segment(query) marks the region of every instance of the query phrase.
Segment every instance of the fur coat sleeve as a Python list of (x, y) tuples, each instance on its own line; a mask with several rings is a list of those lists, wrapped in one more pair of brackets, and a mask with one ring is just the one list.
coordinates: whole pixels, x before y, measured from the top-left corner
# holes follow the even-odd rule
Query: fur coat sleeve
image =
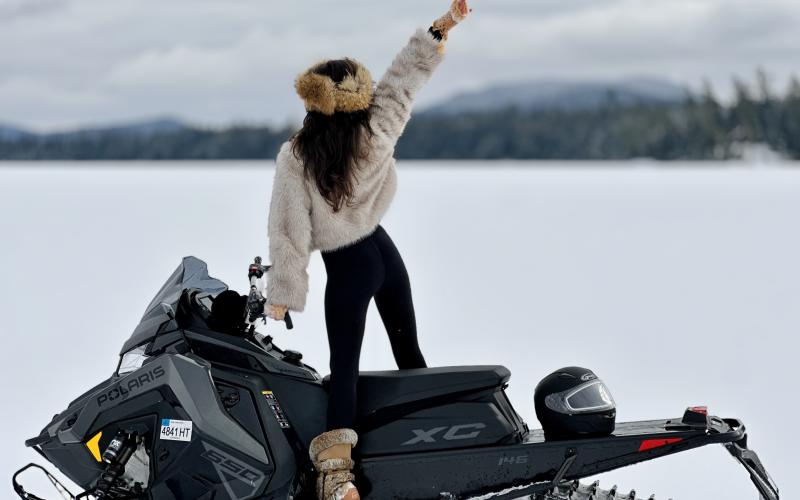
[(371, 107), (371, 126), (376, 135), (383, 139), (384, 144), (393, 148), (403, 132), (411, 114), (412, 103), (417, 92), (423, 87), (442, 60), (441, 42), (425, 29), (418, 29), (396, 57), (377, 85)]
[(308, 276), (307, 269), (312, 248), (311, 215), (311, 202), (302, 167), (292, 153), (290, 143), (285, 143), (278, 154), (269, 213), (268, 228), (270, 261), (272, 266), (267, 275), (267, 304), (286, 305), (290, 310), (300, 312), (304, 310), (308, 289)]

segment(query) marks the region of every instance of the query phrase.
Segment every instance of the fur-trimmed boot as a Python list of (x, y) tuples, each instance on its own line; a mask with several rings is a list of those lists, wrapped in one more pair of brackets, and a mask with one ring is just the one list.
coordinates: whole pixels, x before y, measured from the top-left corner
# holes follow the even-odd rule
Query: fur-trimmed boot
[(354, 463), (351, 457), (351, 451), (358, 441), (358, 437), (355, 430), (344, 428), (327, 431), (315, 437), (311, 442), (309, 448), (309, 455), (318, 473), (316, 485), (316, 492), (318, 500), (360, 500), (359, 493), (352, 482), (354, 478), (352, 471)]

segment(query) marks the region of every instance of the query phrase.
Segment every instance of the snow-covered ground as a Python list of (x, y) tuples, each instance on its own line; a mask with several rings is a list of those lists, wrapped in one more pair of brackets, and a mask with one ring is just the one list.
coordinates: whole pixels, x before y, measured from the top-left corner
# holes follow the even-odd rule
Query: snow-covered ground
[[(513, 372), (509, 395), (523, 418), (536, 427), (531, 394), (538, 380), (557, 367), (575, 364), (593, 368), (613, 390), (621, 421), (679, 416), (687, 405), (707, 404), (715, 414), (742, 417), (750, 432), (750, 441), (789, 499), (799, 498), (794, 420), (800, 412), (795, 377), (800, 325), (800, 168), (655, 167), (650, 162), (614, 169), (612, 164), (526, 164), (504, 163), (435, 164), (405, 163), (400, 166), (400, 190), (384, 225), (404, 255), (411, 274), (423, 349), (431, 365), (506, 364)], [(186, 254), (207, 260), (212, 274), (244, 292), (246, 266), (257, 253), (266, 256), (266, 215), (273, 171), (270, 163), (217, 163), (198, 165), (180, 164), (0, 164), (0, 314), (2, 385), (0, 480), (37, 456), (22, 445), (74, 398), (114, 370), (117, 352), (158, 288)], [(758, 498), (745, 473), (720, 447), (712, 447), (618, 471), (602, 479), (605, 486), (635, 487), (645, 498), (653, 491), (659, 498), (747, 500)], [(271, 324), (278, 343), (302, 351), (309, 363), (326, 372), (327, 354), (322, 307), (324, 269), (317, 253), (311, 263), (311, 289), (307, 313), (295, 316), (296, 329), (290, 334)], [(362, 369), (393, 369), (388, 342), (373, 309), (362, 356)]]

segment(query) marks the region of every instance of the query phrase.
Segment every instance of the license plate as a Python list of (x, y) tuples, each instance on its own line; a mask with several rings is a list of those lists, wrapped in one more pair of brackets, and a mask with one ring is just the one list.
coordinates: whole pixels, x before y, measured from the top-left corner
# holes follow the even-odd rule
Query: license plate
[(192, 422), (190, 421), (167, 419), (162, 419), (160, 438), (163, 440), (182, 441), (187, 442), (191, 441), (192, 429)]

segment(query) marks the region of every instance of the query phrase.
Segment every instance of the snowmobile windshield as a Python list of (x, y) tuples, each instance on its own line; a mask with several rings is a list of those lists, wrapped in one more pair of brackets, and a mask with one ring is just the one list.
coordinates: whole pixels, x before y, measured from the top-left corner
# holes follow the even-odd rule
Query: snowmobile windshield
[(221, 281), (209, 276), (206, 263), (194, 257), (185, 257), (178, 267), (164, 284), (147, 307), (140, 322), (124, 345), (120, 354), (125, 353), (152, 340), (164, 324), (172, 320), (179, 300), (184, 290), (193, 289), (210, 294), (214, 296), (228, 289), (227, 285)]
[(552, 410), (568, 415), (603, 411), (615, 409), (615, 403), (610, 392), (603, 382), (597, 379), (562, 392), (548, 395), (545, 399), (545, 404)]

